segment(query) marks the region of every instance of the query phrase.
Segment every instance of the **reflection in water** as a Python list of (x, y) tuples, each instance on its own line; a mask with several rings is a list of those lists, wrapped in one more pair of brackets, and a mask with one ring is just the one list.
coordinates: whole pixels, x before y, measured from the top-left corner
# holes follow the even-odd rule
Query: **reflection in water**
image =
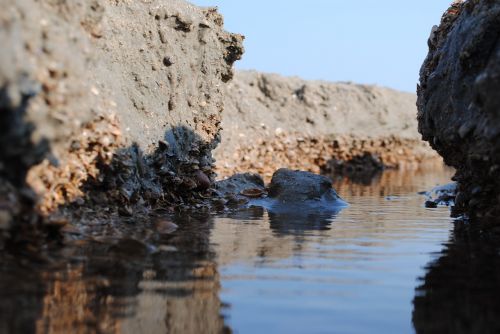
[(351, 206), (335, 214), (307, 216), (308, 225), (302, 225), (300, 215), (283, 216), (256, 210), (215, 219), (212, 240), (221, 277), (221, 300), (232, 307), (224, 310), (228, 326), (242, 333), (251, 333), (265, 331), (295, 333), (311, 332), (402, 333), (413, 331), (411, 319), (413, 293), (417, 277), (423, 274), (422, 267), (430, 260), (430, 253), (440, 251), (442, 242), (446, 241), (451, 224), (448, 208), (426, 209), (423, 205), (423, 197), (416, 193), (449, 181), (452, 171), (417, 170), (408, 174), (390, 171), (383, 174), (369, 186), (342, 180), (337, 182), (335, 186), (339, 193)]
[(413, 321), (417, 333), (500, 333), (500, 227), (496, 226), (499, 222), (472, 222), (456, 221), (450, 241), (437, 260), (431, 263), (421, 285), (415, 290)]
[(0, 270), (0, 333), (149, 333), (218, 333), (228, 331), (221, 316), (219, 294), (219, 276), (209, 244), (210, 221), (206, 219), (198, 220), (191, 217), (180, 226), (179, 233), (156, 240), (156, 246), (138, 240), (142, 230), (138, 227), (134, 239), (109, 240), (97, 237), (80, 245), (64, 248), (61, 261), (56, 260), (54, 265), (38, 265), (31, 263), (23, 263), (14, 258), (4, 258)]
[(309, 231), (329, 230), (330, 226), (336, 215), (334, 212), (326, 213), (318, 213), (307, 211), (305, 212), (291, 212), (277, 213), (269, 212), (269, 224), (271, 229), (278, 234), (284, 234), (299, 235)]
[[(43, 263), (32, 263), (10, 254), (0, 254), (0, 333), (217, 333), (235, 331), (242, 333), (267, 332), (288, 332), (397, 333), (412, 332), (412, 302), (414, 298), (413, 322), (418, 332), (427, 332), (436, 327), (428, 327), (451, 315), (449, 323), (463, 314), (467, 324), (485, 323), (484, 327), (467, 327), (480, 329), (492, 325), (500, 298), (496, 298), (498, 251), (480, 232), (459, 230), (457, 223), (452, 240), (439, 260), (432, 263), (426, 276), (423, 268), (442, 247), (452, 226), (448, 208), (427, 209), (423, 206), (424, 198), (416, 193), (448, 182), (452, 171), (432, 169), (404, 172), (386, 171), (368, 185), (341, 179), (334, 186), (350, 206), (340, 211), (327, 214), (300, 212), (292, 215), (273, 213), (255, 207), (235, 213), (203, 217), (185, 214), (171, 219), (180, 227), (172, 234), (158, 235), (147, 222), (125, 222), (108, 230), (109, 224), (99, 222), (85, 230), (86, 238), (76, 240)], [(475, 234), (482, 236), (481, 245), (470, 241)], [(417, 278), (425, 275), (425, 281), (418, 283)], [(488, 299), (486, 287), (495, 299)], [(453, 304), (475, 306), (462, 308)], [(466, 276), (452, 275), (458, 271)], [(416, 284), (422, 285), (415, 294)]]

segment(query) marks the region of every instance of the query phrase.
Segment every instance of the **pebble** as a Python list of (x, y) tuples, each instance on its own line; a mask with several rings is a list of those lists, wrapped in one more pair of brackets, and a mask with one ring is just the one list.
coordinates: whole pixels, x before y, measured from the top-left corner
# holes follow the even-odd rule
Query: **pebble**
[(195, 173), (196, 181), (197, 184), (200, 189), (206, 189), (210, 188), (211, 184), (210, 180), (206, 174), (202, 171), (201, 170), (197, 170)]
[(158, 233), (163, 234), (168, 234), (172, 233), (178, 229), (178, 225), (168, 220), (159, 220), (156, 224), (156, 229)]

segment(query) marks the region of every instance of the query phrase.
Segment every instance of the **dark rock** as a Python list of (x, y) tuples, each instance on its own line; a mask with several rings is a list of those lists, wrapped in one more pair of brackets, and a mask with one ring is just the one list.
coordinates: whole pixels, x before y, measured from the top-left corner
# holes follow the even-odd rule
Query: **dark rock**
[(257, 207), (266, 208), (269, 212), (276, 213), (282, 213), (299, 212), (308, 215), (313, 211), (325, 214), (336, 213), (343, 207), (347, 205), (337, 194), (333, 188), (331, 180), (327, 177), (303, 171), (294, 171), (286, 169), (279, 169), (274, 173), (266, 195), (266, 189), (264, 183), (260, 175), (248, 173), (242, 174), (237, 174), (225, 180), (216, 183), (216, 188), (219, 196), (226, 199), (226, 206), (230, 208), (235, 209), (246, 207)]
[(198, 169), (195, 173), (196, 181), (197, 184), (200, 189), (207, 189), (211, 186), (211, 182), (208, 176), (203, 172), (199, 170)]
[(446, 163), (458, 169), (454, 178), (458, 183), (459, 197), (455, 208), (472, 216), (495, 215), (500, 212), (500, 203), (497, 198), (500, 193), (500, 172), (494, 167), (500, 163), (500, 94), (500, 1), (471, 0), (464, 2), (454, 2), (443, 16), (439, 27), (433, 29), (429, 42), (429, 53), (422, 66), (420, 73), (420, 83), (418, 87), (418, 112), (419, 132), (444, 159)]
[(425, 203), (425, 207), (428, 208), (437, 208), (437, 206), (438, 206), (436, 202), (431, 201), (427, 200)]
[(269, 189), (269, 197), (285, 202), (298, 202), (310, 200), (320, 200), (322, 198), (333, 201), (340, 198), (332, 187), (332, 181), (327, 177), (304, 171), (294, 171), (283, 168), (276, 171), (273, 175)]
[(237, 195), (245, 192), (245, 190), (254, 189), (259, 189), (264, 191), (265, 187), (264, 182), (262, 178), (259, 174), (247, 173), (240, 174), (236, 174), (227, 179), (220, 181), (216, 182), (216, 189), (220, 196)]

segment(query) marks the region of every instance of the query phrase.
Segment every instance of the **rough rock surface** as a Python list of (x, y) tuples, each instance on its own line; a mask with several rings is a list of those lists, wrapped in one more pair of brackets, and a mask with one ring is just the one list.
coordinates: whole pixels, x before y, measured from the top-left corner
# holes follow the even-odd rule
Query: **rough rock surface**
[(415, 95), (375, 86), (359, 85), (348, 83), (332, 83), (317, 81), (308, 81), (293, 77), (284, 77), (273, 74), (241, 71), (235, 73), (234, 79), (227, 85), (225, 106), (222, 122), (223, 127), (222, 142), (215, 151), (219, 176), (229, 176), (236, 172), (248, 171), (261, 173), (267, 181), (276, 169), (283, 167), (306, 170), (318, 173), (322, 170), (344, 171), (348, 169), (379, 169), (384, 167), (401, 167), (415, 164), (437, 156), (426, 143), (422, 142), (417, 131)]
[(265, 186), (264, 182), (261, 176), (257, 174), (247, 173), (240, 174), (236, 174), (226, 179), (216, 182), (216, 188), (220, 195), (223, 196), (240, 194), (249, 189), (258, 189), (264, 192)]
[(265, 187), (264, 181), (260, 175), (250, 173), (236, 174), (226, 179), (216, 182), (216, 187), (219, 198), (214, 201), (222, 201), (220, 206), (223, 211), (228, 207), (237, 209), (253, 207), (265, 208), (271, 213), (282, 213), (295, 215), (303, 213), (308, 216), (312, 212), (328, 215), (339, 211), (348, 204), (341, 199), (333, 188), (331, 179), (325, 176), (314, 174), (310, 172), (281, 168), (273, 174), (271, 182)]
[(269, 188), (269, 197), (284, 202), (301, 202), (311, 200), (315, 200), (326, 199), (332, 201), (339, 199), (339, 197), (332, 187), (332, 182), (328, 177), (311, 173), (306, 171), (292, 170), (283, 168), (276, 171), (273, 175)]
[(437, 152), (442, 155), (446, 163), (456, 168), (457, 172), (454, 178), (458, 183), (458, 190), (455, 209), (459, 212), (468, 212), (472, 216), (498, 213), (500, 208), (500, 41), (500, 5), (499, 1), (479, 0), (470, 0), (465, 2), (455, 2), (443, 16), (439, 27), (433, 27), (429, 42), (429, 53), (421, 68), (418, 92), (418, 115), (419, 129), (424, 140), (428, 141)]
[(434, 208), (440, 206), (453, 206), (456, 195), (456, 182), (452, 182), (447, 184), (434, 187), (431, 191), (425, 193), (426, 199), (425, 206), (427, 207)]
[(180, 0), (125, 1), (85, 0), (66, 1), (5, 0), (0, 13), (0, 45), (5, 46), (0, 54), (0, 209), (13, 214), (20, 211), (18, 202), (37, 201), (37, 209), (43, 213), (50, 213), (60, 205), (70, 202), (81, 203), (88, 199), (86, 189), (98, 189), (103, 199), (118, 198), (126, 204), (160, 199), (179, 200), (179, 192), (206, 188), (213, 178), (211, 151), (218, 143), (223, 99), (223, 86), (232, 76), (231, 64), (242, 55), (242, 37), (223, 31), (223, 19), (213, 8), (201, 9)]

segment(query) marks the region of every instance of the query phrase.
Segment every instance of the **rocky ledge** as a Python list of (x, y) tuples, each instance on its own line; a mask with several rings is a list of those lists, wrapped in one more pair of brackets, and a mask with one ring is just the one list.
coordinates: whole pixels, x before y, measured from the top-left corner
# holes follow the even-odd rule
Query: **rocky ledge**
[(275, 170), (282, 167), (305, 170), (317, 173), (349, 174), (354, 173), (373, 173), (386, 167), (393, 168), (414, 167), (425, 161), (442, 159), (421, 139), (417, 129), (415, 95), (377, 86), (304, 80), (299, 78), (249, 71), (237, 71), (232, 81), (226, 86), (225, 105), (222, 121), (222, 141), (214, 152), (218, 174), (223, 178), (237, 172), (247, 172), (260, 173), (268, 182)]
[[(135, 206), (142, 208), (158, 202), (178, 204), (200, 201), (214, 179), (211, 151), (219, 143), (221, 114), (223, 107), (223, 85), (232, 78), (232, 65), (242, 54), (242, 36), (223, 31), (223, 17), (213, 8), (202, 9), (180, 0), (127, 1), (85, 0), (65, 1), (6, 0), (0, 13), (0, 44), (4, 46), (0, 55), (0, 232), (7, 230), (13, 217), (15, 222), (28, 222), (24, 226), (33, 225), (39, 216), (51, 216), (64, 206), (102, 205), (108, 209), (119, 208), (122, 215), (131, 215)], [(30, 209), (37, 213), (29, 216)]]
[(499, 1), (481, 0), (455, 1), (444, 14), (439, 27), (434, 27), (428, 42), (429, 46), (429, 53), (422, 66), (420, 74), (420, 84), (418, 88), (418, 127), (423, 139), (427, 141), (444, 158), (445, 162), (457, 169), (454, 180), (458, 182), (455, 206), (456, 213), (468, 213), (471, 217), (480, 216), (497, 216), (500, 212), (500, 50), (500, 5)]

